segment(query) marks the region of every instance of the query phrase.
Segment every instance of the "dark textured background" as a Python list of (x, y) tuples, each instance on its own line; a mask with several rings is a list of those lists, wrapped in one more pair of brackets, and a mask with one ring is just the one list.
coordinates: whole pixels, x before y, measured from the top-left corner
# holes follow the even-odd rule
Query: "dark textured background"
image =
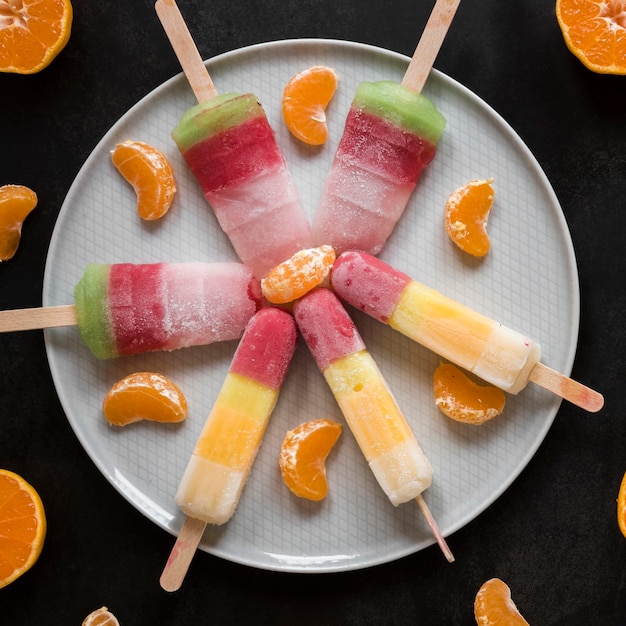
[[(615, 499), (626, 464), (626, 412), (623, 407), (625, 278), (626, 78), (591, 74), (565, 47), (556, 20), (553, 0), (530, 0), (514, 3), (491, 0), (463, 0), (435, 66), (478, 94), (513, 126), (544, 168), (565, 211), (578, 259), (582, 302), (580, 338), (573, 376), (606, 394), (605, 410), (594, 416), (564, 403), (542, 447), (512, 486), (478, 518), (450, 538), (457, 561), (448, 565), (435, 546), (394, 563), (349, 573), (295, 575), (254, 570), (198, 552), (182, 589), (173, 595), (160, 590), (158, 579), (173, 539), (141, 515), (108, 484), (84, 452), (64, 417), (49, 373), (41, 331), (0, 336), (0, 465), (22, 474), (37, 487), (45, 503), (50, 528), (41, 558), (31, 571), (0, 592), (0, 625), (77, 625), (92, 610), (106, 603), (125, 626), (156, 624), (315, 624), (472, 625), (474, 595), (484, 580), (496, 576), (508, 582), (518, 606), (531, 625), (626, 624), (626, 541), (617, 528)], [(38, 192), (39, 205), (26, 222), (21, 246), (12, 261), (0, 264), (0, 308), (39, 306), (48, 244), (62, 201), (79, 169), (104, 133), (138, 100), (180, 70), (150, 2), (75, 0), (73, 33), (65, 50), (45, 71), (33, 76), (0, 75), (0, 183), (26, 184)], [(179, 4), (204, 58), (254, 43), (298, 37), (336, 38), (368, 43), (411, 55), (432, 6), (432, 1), (268, 0), (180, 0)]]

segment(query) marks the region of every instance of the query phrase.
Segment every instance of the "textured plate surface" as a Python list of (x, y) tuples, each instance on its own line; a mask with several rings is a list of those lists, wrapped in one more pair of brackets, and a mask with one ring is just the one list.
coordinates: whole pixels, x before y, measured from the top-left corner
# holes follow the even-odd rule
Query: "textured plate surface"
[[(490, 107), (458, 83), (433, 71), (424, 90), (449, 122), (436, 157), (422, 177), (403, 218), (381, 256), (419, 280), (542, 343), (544, 363), (568, 375), (573, 364), (579, 321), (579, 294), (575, 257), (565, 219), (545, 174), (517, 135)], [(43, 304), (71, 304), (73, 288), (88, 262), (224, 261), (236, 258), (171, 139), (170, 132), (184, 111), (196, 101), (182, 74), (165, 83), (134, 106), (101, 140), (79, 173), (59, 214), (46, 265)], [(376, 484), (347, 428), (328, 459), (330, 490), (327, 500), (316, 504), (295, 498), (282, 483), (276, 457), (286, 430), (306, 420), (321, 417), (343, 419), (304, 344), (300, 345), (235, 517), (223, 527), (208, 527), (200, 547), (225, 559), (265, 569), (305, 572), (327, 572), (366, 567), (397, 559), (434, 543), (417, 505), (392, 506)], [(46, 346), (55, 385), (72, 428), (99, 470), (126, 499), (161, 527), (176, 535), (183, 521), (173, 497), (198, 434), (220, 388), (236, 345), (232, 342), (168, 353), (157, 353), (99, 363), (81, 343), (75, 328), (46, 330)], [(435, 468), (434, 483), (424, 496), (445, 535), (450, 535), (478, 515), (506, 489), (531, 459), (554, 419), (561, 400), (532, 385), (517, 396), (509, 396), (504, 414), (481, 428), (455, 423), (439, 413), (432, 399), (432, 376), (439, 357), (356, 312), (354, 319)], [(360, 80), (401, 79), (409, 59), (374, 47), (338, 41), (301, 40), (268, 43), (224, 54), (207, 62), (218, 91), (253, 91), (264, 105), (298, 186), (307, 215), (312, 216), (356, 86)], [(168, 425), (141, 422), (119, 430), (108, 427), (101, 413), (101, 401), (112, 383), (137, 370), (156, 370), (172, 378), (187, 395), (191, 414), (184, 424)], [(143, 223), (136, 214), (134, 191), (113, 168), (109, 153), (116, 143), (131, 137), (161, 148), (173, 164), (179, 191), (171, 212), (158, 223)], [(330, 140), (321, 148), (305, 147), (290, 136), (279, 114), (282, 89), (293, 74), (317, 63), (335, 67), (341, 82), (329, 109)], [(493, 177), (496, 197), (489, 224), (492, 249), (482, 262), (465, 256), (448, 240), (443, 227), (443, 207), (448, 194), (469, 179)]]

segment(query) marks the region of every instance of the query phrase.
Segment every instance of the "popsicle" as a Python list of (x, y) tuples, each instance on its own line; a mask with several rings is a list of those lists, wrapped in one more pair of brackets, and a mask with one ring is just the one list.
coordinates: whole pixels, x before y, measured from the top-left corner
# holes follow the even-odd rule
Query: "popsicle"
[[(327, 288), (318, 288), (295, 302), (293, 312), (297, 325), (315, 360), (330, 388), (375, 478), (393, 505), (397, 506), (410, 500), (419, 499), (421, 509), (427, 508), (421, 494), (432, 484), (432, 467), (395, 400), (385, 380), (347, 312), (335, 294)], [(448, 560), (454, 559), (428, 511), (427, 520)]]
[(331, 244), (338, 254), (349, 249), (363, 250), (375, 255), (381, 251), (403, 213), (422, 172), (435, 156), (437, 145), (447, 122), (431, 101), (420, 92), (455, 13), (460, 0), (438, 0), (401, 84), (392, 81), (364, 82), (359, 84), (347, 116), (343, 133), (313, 219), (313, 238), (316, 245)]
[(173, 138), (240, 259), (251, 268), (257, 277), (262, 278), (269, 270), (301, 249), (311, 247), (311, 228), (300, 202), (296, 188), (262, 106), (251, 93), (217, 93), (175, 3), (171, 0), (157, 0), (157, 12), (193, 88), (196, 81), (209, 86), (205, 91), (193, 89), (200, 103), (186, 111), (172, 133)]
[[(287, 311), (267, 306), (256, 313), (247, 326), (232, 360), (228, 373), (210, 414), (201, 432), (176, 494), (176, 502), (186, 515), (200, 523), (190, 522), (197, 531), (204, 524), (225, 524), (234, 513), (249, 475), (267, 425), (274, 408), (296, 345), (297, 331), (293, 317)], [(184, 551), (175, 546), (160, 583), (169, 590), (177, 588), (182, 581), (180, 563), (189, 562), (201, 536), (201, 532), (197, 533), (195, 546), (186, 537), (187, 533), (181, 533), (186, 547)]]
[(89, 264), (74, 289), (75, 305), (0, 311), (0, 332), (69, 325), (77, 325), (83, 341), (96, 357), (104, 359), (161, 350), (165, 351), (240, 338), (247, 324), (261, 305), (260, 283), (245, 265), (233, 262), (213, 263), (188, 262), (184, 263), (122, 264)]
[(395, 329), (439, 355), (509, 393), (517, 394), (531, 381), (548, 389), (588, 411), (599, 411), (604, 401), (600, 394), (542, 364), (540, 346), (533, 340), (449, 298), (417, 281), (374, 256), (358, 251), (348, 251), (338, 256), (331, 273), (331, 286), (341, 299)]

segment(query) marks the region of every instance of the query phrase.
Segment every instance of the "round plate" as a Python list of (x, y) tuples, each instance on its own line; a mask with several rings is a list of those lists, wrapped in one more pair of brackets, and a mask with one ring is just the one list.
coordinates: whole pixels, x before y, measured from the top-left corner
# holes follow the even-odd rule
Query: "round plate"
[[(434, 70), (424, 89), (448, 121), (435, 159), (423, 175), (405, 213), (380, 257), (437, 290), (539, 341), (545, 363), (568, 375), (572, 368), (578, 331), (579, 297), (575, 256), (564, 216), (542, 169), (512, 129), (486, 104), (458, 83)], [(143, 99), (115, 124), (88, 158), (67, 195), (54, 230), (46, 266), (43, 299), (45, 306), (72, 303), (74, 287), (87, 263), (205, 261), (236, 260), (235, 255), (171, 139), (170, 131), (195, 98), (182, 74), (170, 80)], [(390, 561), (432, 545), (434, 540), (415, 503), (393, 508), (377, 485), (347, 427), (328, 460), (329, 496), (319, 504), (296, 498), (282, 483), (277, 460), (284, 433), (301, 422), (322, 416), (344, 421), (305, 345), (301, 341), (236, 514), (225, 526), (207, 528), (200, 548), (225, 559), (265, 569), (304, 572), (327, 572), (361, 568)], [(56, 388), (72, 428), (95, 464), (116, 489), (144, 515), (175, 535), (184, 520), (173, 498), (201, 428), (221, 386), (237, 343), (233, 342), (98, 362), (81, 343), (75, 327), (45, 330), (46, 347)], [(560, 399), (532, 385), (516, 396), (509, 396), (504, 414), (480, 428), (453, 422), (440, 413), (433, 403), (432, 378), (439, 357), (384, 326), (354, 311), (355, 322), (434, 467), (434, 483), (424, 496), (444, 535), (449, 535), (477, 516), (509, 486), (539, 447), (559, 408)], [(360, 80), (401, 80), (409, 60), (402, 55), (360, 44), (326, 40), (296, 40), (257, 45), (216, 57), (206, 64), (219, 91), (251, 91), (262, 101), (296, 182), (307, 214), (312, 217), (355, 89)], [(138, 370), (160, 371), (178, 383), (189, 400), (190, 416), (178, 426), (141, 422), (122, 428), (108, 427), (100, 405), (110, 386), (125, 375)], [(179, 191), (169, 215), (155, 223), (142, 222), (136, 213), (134, 192), (113, 167), (109, 153), (116, 143), (131, 138), (160, 147), (173, 164)], [(326, 145), (314, 149), (291, 138), (281, 119), (281, 94), (290, 77), (303, 69), (318, 64), (335, 67), (341, 82), (327, 113), (331, 137)], [(471, 178), (494, 178), (495, 200), (489, 224), (492, 249), (482, 261), (464, 255), (446, 238), (442, 211), (448, 194)]]

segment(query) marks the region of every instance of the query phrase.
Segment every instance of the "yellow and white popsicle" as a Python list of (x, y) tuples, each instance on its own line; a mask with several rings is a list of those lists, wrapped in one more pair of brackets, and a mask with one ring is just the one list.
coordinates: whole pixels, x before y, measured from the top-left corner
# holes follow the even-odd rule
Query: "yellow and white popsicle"
[(449, 298), (371, 255), (358, 251), (348, 251), (337, 258), (331, 273), (331, 286), (340, 298), (433, 351), (437, 354), (507, 392), (517, 395), (530, 380), (588, 410), (597, 411), (604, 405), (601, 394), (554, 371), (542, 364), (540, 346), (533, 340)]
[(254, 462), (270, 417), (276, 404), (280, 390), (295, 348), (297, 335), (294, 320), (290, 314), (276, 308), (263, 308), (253, 317), (246, 328), (234, 356), (225, 380), (197, 442), (176, 494), (176, 502), (184, 513), (203, 522), (220, 525), (228, 521), (234, 513)]
[(335, 398), (362, 452), (379, 484), (394, 506), (417, 499), (439, 544), (449, 561), (454, 560), (421, 495), (432, 484), (433, 468), (396, 402), (384, 378), (349, 315), (335, 294), (327, 288), (317, 288), (294, 303), (293, 313), (300, 331)]

